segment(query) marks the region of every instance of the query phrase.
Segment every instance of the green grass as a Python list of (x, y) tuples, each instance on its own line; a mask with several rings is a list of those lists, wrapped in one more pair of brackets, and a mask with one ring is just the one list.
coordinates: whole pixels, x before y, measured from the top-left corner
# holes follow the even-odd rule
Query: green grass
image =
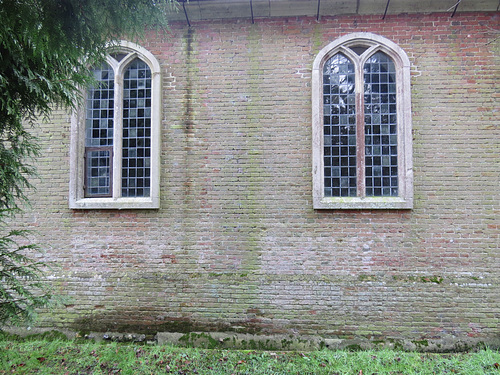
[(165, 346), (108, 343), (78, 342), (58, 340), (31, 340), (20, 341), (2, 340), (0, 344), (0, 374), (143, 374), (301, 374), (323, 374), (327, 375), (342, 374), (364, 375), (401, 374), (487, 374), (500, 375), (500, 352), (487, 349), (472, 353), (437, 354), (393, 351), (389, 350), (351, 352), (347, 351), (281, 352), (194, 349)]

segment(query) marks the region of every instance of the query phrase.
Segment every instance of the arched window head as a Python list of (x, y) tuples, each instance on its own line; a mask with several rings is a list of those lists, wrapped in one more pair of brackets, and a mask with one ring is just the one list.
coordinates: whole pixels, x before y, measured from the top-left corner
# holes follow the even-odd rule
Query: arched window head
[(312, 78), (313, 174), (313, 200), (315, 209), (394, 209), (413, 208), (410, 82), (410, 66), (408, 58), (404, 51), (391, 41), (372, 33), (355, 33), (343, 37), (329, 44), (319, 52), (314, 62)]
[(124, 41), (111, 48), (106, 62), (93, 68), (95, 83), (86, 93), (85, 107), (73, 115), (72, 126), (71, 173), (70, 208), (159, 208), (160, 112), (160, 67), (153, 55), (143, 48), (132, 43)]

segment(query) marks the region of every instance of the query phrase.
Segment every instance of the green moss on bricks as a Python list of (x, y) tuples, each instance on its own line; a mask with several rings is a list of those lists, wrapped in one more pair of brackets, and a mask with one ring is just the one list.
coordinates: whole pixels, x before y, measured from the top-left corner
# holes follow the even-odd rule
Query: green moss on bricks
[(297, 341), (285, 339), (279, 340), (280, 339), (261, 338), (257, 336), (253, 338), (240, 339), (235, 336), (232, 337), (218, 338), (216, 333), (196, 333), (192, 332), (184, 335), (178, 340), (181, 345), (188, 347), (194, 347), (212, 349), (229, 348), (227, 347), (237, 348), (243, 350), (293, 350)]
[(399, 340), (389, 338), (391, 339), (386, 340), (393, 345), (394, 350), (404, 350), (404, 346), (402, 342)]
[(364, 275), (359, 275), (358, 278), (359, 281), (374, 281), (378, 279), (379, 278), (375, 275), (371, 275), (363, 274)]
[(224, 341), (216, 340), (207, 333), (197, 333), (191, 332), (179, 338), (179, 341), (188, 347), (195, 347), (207, 349), (215, 349), (219, 348), (223, 346)]
[(250, 350), (257, 350), (258, 348), (258, 346), (255, 340), (247, 340), (249, 341), (243, 340), (242, 342), (242, 346)]
[(284, 349), (278, 345), (274, 342), (268, 339), (264, 341), (249, 339), (251, 340), (241, 340), (239, 348), (246, 350), (277, 350)]
[(440, 284), (443, 282), (444, 278), (440, 276), (423, 276), (422, 278), (421, 276), (421, 281), (425, 283), (435, 283)]
[(412, 342), (416, 347), (417, 350), (421, 350), (422, 348), (430, 346), (427, 340), (413, 340)]
[(432, 276), (427, 275), (423, 276), (413, 276), (415, 275), (405, 276), (395, 275), (391, 277), (396, 281), (407, 282), (413, 282), (432, 283), (441, 284), (444, 280), (443, 276), (430, 275)]
[(281, 345), (283, 349), (289, 349), (293, 343), (293, 341), (292, 340), (282, 339), (281, 341)]
[(322, 36), (324, 31), (322, 26), (319, 24), (315, 24), (312, 39), (312, 49), (314, 54), (315, 54), (320, 50), (321, 50), (323, 42), (322, 40)]

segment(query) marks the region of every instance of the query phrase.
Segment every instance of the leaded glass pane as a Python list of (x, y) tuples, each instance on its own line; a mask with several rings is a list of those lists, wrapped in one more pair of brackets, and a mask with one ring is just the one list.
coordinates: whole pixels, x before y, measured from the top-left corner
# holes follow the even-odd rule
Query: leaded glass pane
[(114, 89), (114, 73), (111, 67), (106, 62), (102, 66), (93, 70), (95, 79), (97, 83), (88, 90), (86, 104), (86, 147), (105, 146), (113, 145)]
[(356, 196), (357, 192), (356, 169), (356, 119), (355, 96), (355, 71), (354, 64), (344, 55), (339, 53), (328, 59), (323, 68), (323, 97), (324, 119), (324, 189), (325, 196)]
[(114, 106), (114, 73), (111, 67), (107, 63), (103, 63), (100, 67), (94, 69), (93, 71), (96, 84), (88, 90), (86, 101), (86, 120), (85, 124), (86, 168), (85, 196), (111, 196), (111, 149), (113, 144)]
[(124, 79), (123, 108), (122, 169), (122, 197), (148, 197), (150, 194), (150, 171), (151, 149), (151, 72), (148, 66), (142, 61), (136, 58), (128, 67), (125, 72)]
[(86, 196), (111, 196), (111, 157), (112, 151), (110, 147), (105, 148), (107, 149), (101, 148), (87, 150), (86, 157), (87, 164), (86, 175)]
[(365, 162), (366, 196), (398, 196), (398, 184), (397, 135), (396, 92), (396, 82), (395, 67), (391, 58), (383, 52), (377, 52), (368, 59), (364, 67), (364, 103), (365, 125)]

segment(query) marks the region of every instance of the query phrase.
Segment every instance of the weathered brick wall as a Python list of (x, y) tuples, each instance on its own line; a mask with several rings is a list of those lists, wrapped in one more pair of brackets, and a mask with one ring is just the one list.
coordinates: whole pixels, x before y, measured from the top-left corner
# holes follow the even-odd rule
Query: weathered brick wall
[[(499, 14), (437, 14), (393, 16), (352, 17), (267, 19), (251, 24), (249, 20), (219, 21), (196, 23), (190, 30), (184, 23), (173, 24), (169, 35), (154, 34), (143, 44), (162, 64), (163, 86), (161, 210), (68, 210), (69, 148), (69, 115), (61, 113), (38, 128), (44, 152), (39, 161), (40, 179), (26, 223), (39, 231), (37, 240), (47, 247), (46, 257), (61, 265), (51, 278), (64, 294), (73, 298), (70, 305), (44, 315), (45, 326), (106, 331), (234, 331), (266, 334), (317, 335), (326, 338), (406, 339), (411, 340), (475, 339), (489, 341), (500, 338), (499, 163)], [(317, 51), (341, 35), (361, 31), (373, 32), (393, 40), (406, 51), (412, 64), (412, 97), (414, 141), (415, 209), (390, 211), (316, 211), (312, 209), (311, 150), (311, 66)]]

